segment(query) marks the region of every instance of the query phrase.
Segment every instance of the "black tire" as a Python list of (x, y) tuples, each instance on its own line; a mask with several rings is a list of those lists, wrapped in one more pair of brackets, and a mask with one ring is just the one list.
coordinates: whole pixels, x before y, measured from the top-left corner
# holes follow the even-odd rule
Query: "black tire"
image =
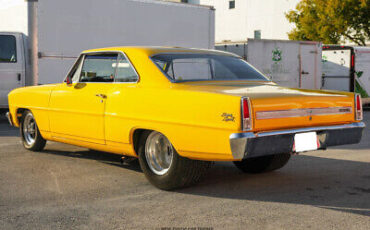
[(239, 168), (242, 171), (246, 173), (254, 173), (252, 174), (267, 172), (273, 171), (281, 168), (286, 165), (289, 160), (291, 155), (289, 154), (278, 154), (276, 155), (269, 155), (265, 156), (246, 159), (245, 159), (241, 161), (235, 161), (234, 163), (238, 169)]
[[(33, 115), (31, 111), (27, 110), (23, 112), (20, 124), (20, 133), (22, 140), (23, 145), (27, 150), (36, 151), (42, 151), (44, 148), (46, 144), (46, 140), (42, 137), (35, 120)], [(31, 142), (27, 136), (28, 131), (25, 130), (26, 122), (28, 122), (28, 119), (33, 119), (34, 123), (34, 132), (33, 141)]]
[(175, 189), (189, 186), (194, 184), (200, 181), (211, 166), (213, 162), (193, 160), (186, 158), (180, 156), (172, 146), (173, 154), (172, 162), (165, 174), (161, 175), (156, 174), (149, 166), (145, 154), (145, 147), (148, 137), (151, 133), (156, 131), (146, 131), (141, 134), (138, 145), (138, 151), (140, 167), (151, 184), (160, 189), (165, 190), (171, 190)]

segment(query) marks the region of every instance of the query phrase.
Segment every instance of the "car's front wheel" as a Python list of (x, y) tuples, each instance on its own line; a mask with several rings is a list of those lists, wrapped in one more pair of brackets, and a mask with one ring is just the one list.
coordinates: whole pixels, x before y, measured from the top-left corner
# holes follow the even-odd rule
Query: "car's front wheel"
[(138, 152), (140, 165), (147, 179), (155, 186), (164, 190), (170, 190), (188, 186), (197, 183), (203, 176), (212, 163), (213, 162), (200, 161), (188, 159), (180, 156), (176, 151), (168, 139), (161, 133), (154, 131), (146, 131), (141, 134), (139, 143)]
[(26, 110), (23, 114), (22, 117), (20, 124), (20, 132), (22, 140), (23, 146), (27, 149), (33, 151), (42, 151), (46, 144), (46, 140), (41, 136), (40, 132), (36, 123), (36, 121), (31, 111)]
[(260, 157), (248, 158), (241, 161), (235, 161), (234, 163), (238, 169), (239, 168), (242, 171), (246, 173), (260, 173), (267, 172), (279, 169), (286, 165), (289, 160), (291, 155), (289, 154), (278, 154), (274, 155), (269, 155)]

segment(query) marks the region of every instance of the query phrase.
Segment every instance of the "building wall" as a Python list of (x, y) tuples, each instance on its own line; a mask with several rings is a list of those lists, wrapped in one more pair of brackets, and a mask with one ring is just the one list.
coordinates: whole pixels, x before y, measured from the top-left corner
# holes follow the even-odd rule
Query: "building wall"
[(28, 13), (27, 8), (27, 3), (23, 0), (0, 0), (0, 31), (7, 32), (21, 32), (27, 35), (28, 33), (28, 24), (27, 17)]
[(285, 15), (289, 10), (293, 10), (300, 1), (301, 0), (247, 0), (247, 17), (248, 29), (246, 37), (253, 38), (254, 36), (254, 30), (261, 30), (261, 39), (288, 39), (287, 33), (291, 31), (294, 27), (294, 24), (289, 23), (285, 16)]
[(235, 0), (235, 9), (229, 9), (229, 0), (188, 0), (188, 3), (214, 6), (216, 10), (216, 33), (215, 38), (217, 43), (225, 41), (243, 41), (249, 38), (254, 38), (254, 30), (261, 30), (261, 39), (288, 39), (287, 33), (295, 26), (289, 23), (285, 17), (285, 13), (295, 8), (300, 0)]

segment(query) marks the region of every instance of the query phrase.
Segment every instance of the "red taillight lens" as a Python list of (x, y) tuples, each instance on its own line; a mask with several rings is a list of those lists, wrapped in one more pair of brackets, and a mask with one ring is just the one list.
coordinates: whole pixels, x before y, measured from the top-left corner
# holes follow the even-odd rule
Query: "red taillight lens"
[(362, 120), (363, 118), (362, 102), (361, 97), (359, 94), (355, 94), (355, 110), (356, 108), (355, 115), (355, 119), (358, 120)]
[(244, 98), (243, 99), (243, 118), (248, 118), (250, 117), (249, 110), (249, 104), (248, 99)]
[(242, 130), (244, 131), (251, 130), (252, 128), (251, 110), (250, 103), (249, 99), (243, 97), (241, 102), (242, 110)]

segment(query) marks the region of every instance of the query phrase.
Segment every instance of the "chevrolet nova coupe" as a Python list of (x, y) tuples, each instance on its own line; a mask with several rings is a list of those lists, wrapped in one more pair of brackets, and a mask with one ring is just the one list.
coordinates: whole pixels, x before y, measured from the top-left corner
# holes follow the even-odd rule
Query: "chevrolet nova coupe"
[(191, 185), (200, 180), (209, 167), (212, 161), (232, 161), (242, 171), (248, 173), (259, 173), (279, 169), (287, 163), (292, 154), (335, 146), (360, 142), (365, 125), (362, 121), (362, 108), (360, 96), (349, 92), (306, 90), (281, 87), (271, 81), (241, 58), (231, 53), (209, 50), (173, 48), (133, 47), (116, 47), (90, 50), (82, 53), (62, 83), (21, 88), (12, 91), (9, 95), (9, 108), (8, 119), (12, 125), (19, 127), (24, 148), (34, 151), (42, 151), (47, 140), (66, 143), (87, 148), (138, 158), (144, 174), (151, 183), (159, 188), (168, 190)]

